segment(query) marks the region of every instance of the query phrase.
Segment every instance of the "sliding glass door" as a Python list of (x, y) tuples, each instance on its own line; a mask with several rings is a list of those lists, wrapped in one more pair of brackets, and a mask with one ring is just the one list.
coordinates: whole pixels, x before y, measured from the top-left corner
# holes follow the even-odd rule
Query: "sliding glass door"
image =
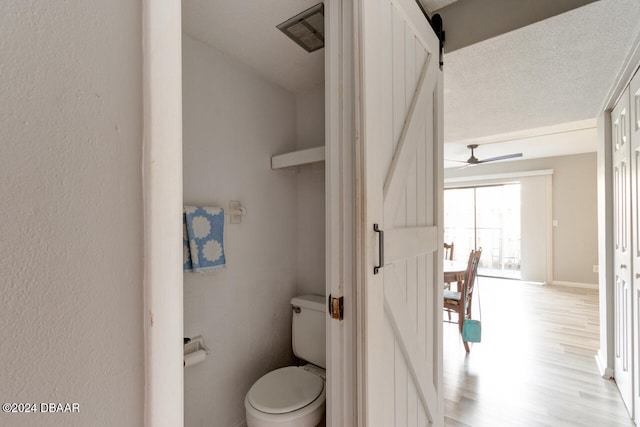
[(444, 191), (445, 227), (445, 242), (454, 244), (454, 260), (466, 261), (471, 250), (482, 247), (483, 251), (479, 267), (478, 274), (488, 276), (520, 279), (520, 184), (506, 184), (489, 186), (448, 189)]

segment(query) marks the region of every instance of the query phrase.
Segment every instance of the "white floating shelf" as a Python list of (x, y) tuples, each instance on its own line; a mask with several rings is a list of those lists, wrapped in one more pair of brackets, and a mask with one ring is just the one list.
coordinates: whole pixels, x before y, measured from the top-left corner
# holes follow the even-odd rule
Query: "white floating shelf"
[(272, 156), (272, 169), (277, 169), (301, 165), (311, 163), (325, 161), (325, 147), (321, 146)]

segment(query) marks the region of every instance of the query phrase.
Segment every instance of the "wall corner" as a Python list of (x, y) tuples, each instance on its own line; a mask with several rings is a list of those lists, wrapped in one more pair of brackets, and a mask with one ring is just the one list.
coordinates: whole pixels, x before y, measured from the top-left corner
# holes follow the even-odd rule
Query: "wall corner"
[(598, 230), (599, 300), (600, 324), (600, 347), (598, 361), (602, 371), (613, 368), (613, 342), (614, 332), (613, 282), (612, 278), (613, 266), (613, 241), (608, 237), (612, 236), (613, 228), (612, 162), (612, 154), (610, 141), (611, 129), (610, 115), (608, 111), (602, 111), (598, 119), (597, 175), (598, 219)]

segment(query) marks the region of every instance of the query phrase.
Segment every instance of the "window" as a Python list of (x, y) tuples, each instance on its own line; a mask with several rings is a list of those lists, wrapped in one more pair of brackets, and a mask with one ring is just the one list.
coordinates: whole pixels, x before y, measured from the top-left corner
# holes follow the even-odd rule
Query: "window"
[(479, 275), (520, 279), (521, 257), (521, 237), (520, 192), (521, 188), (519, 184), (510, 184), (448, 189), (444, 193), (445, 227), (445, 242), (455, 244), (454, 259), (466, 262), (468, 255), (472, 249), (482, 248), (483, 252), (478, 271)]

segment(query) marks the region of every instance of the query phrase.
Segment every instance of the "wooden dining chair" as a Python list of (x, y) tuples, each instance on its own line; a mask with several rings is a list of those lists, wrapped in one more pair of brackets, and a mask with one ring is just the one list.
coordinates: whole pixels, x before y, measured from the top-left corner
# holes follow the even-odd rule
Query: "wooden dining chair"
[[(452, 244), (447, 244), (445, 241), (444, 246), (444, 259), (447, 260), (453, 260), (454, 242), (450, 243)], [(445, 282), (444, 285), (444, 289), (450, 289), (451, 287), (451, 283), (449, 282)]]
[[(448, 315), (450, 323), (458, 323), (461, 335), (465, 319), (471, 319), (472, 302), (473, 292), (480, 258), (483, 249), (476, 250), (472, 250), (470, 254), (466, 271), (458, 284), (458, 291), (444, 290), (444, 310)], [(451, 313), (457, 313), (457, 322), (451, 322)], [(463, 341), (466, 352), (470, 351), (468, 343)]]
[(444, 250), (445, 254), (444, 259), (447, 260), (453, 260), (454, 244), (454, 242), (450, 243), (452, 244), (447, 244), (445, 241), (444, 246)]

